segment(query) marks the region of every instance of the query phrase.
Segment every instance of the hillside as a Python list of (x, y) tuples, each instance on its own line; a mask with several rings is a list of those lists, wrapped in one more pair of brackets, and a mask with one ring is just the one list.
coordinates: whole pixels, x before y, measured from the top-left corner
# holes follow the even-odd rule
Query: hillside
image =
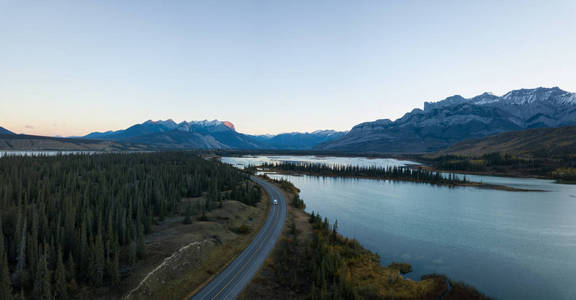
[(32, 151), (43, 150), (66, 151), (129, 151), (146, 150), (146, 147), (139, 145), (107, 141), (91, 140), (79, 139), (59, 138), (28, 135), (19, 135), (14, 134), (10, 135), (0, 135), (0, 151)]
[(576, 126), (569, 126), (565, 127), (530, 129), (499, 134), (482, 138), (466, 140), (456, 144), (446, 150), (424, 155), (419, 155), (414, 158), (423, 162), (430, 168), (437, 170), (467, 172), (478, 174), (525, 177), (551, 178), (566, 183), (576, 183)]
[(415, 109), (394, 121), (386, 119), (358, 124), (347, 134), (340, 138), (318, 145), (315, 149), (331, 151), (345, 151), (387, 153), (418, 153), (433, 152), (445, 149), (454, 144), (470, 138), (479, 138), (506, 132), (534, 128), (547, 128), (576, 125), (576, 94), (564, 91), (556, 87), (552, 88), (520, 89), (509, 92), (502, 96), (485, 93), (472, 98), (465, 98), (458, 95), (450, 97), (438, 102), (424, 103), (424, 109)]
[(556, 157), (576, 154), (576, 126), (566, 126), (568, 127), (531, 129), (520, 131), (513, 131), (483, 138), (466, 140), (458, 143), (446, 150), (441, 152), (443, 154), (450, 154), (472, 156), (477, 156), (492, 153), (512, 153), (518, 155), (527, 155), (537, 157)]

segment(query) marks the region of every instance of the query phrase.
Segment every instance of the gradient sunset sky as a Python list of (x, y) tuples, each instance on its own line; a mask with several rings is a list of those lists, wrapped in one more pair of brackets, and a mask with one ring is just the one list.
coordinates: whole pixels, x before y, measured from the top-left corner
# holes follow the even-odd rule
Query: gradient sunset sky
[(232, 121), (240, 132), (257, 134), (326, 129), (349, 130), (354, 124), (383, 118), (396, 119), (426, 101), (437, 101), (456, 93), (468, 97), (488, 91), (500, 95), (512, 89), (556, 86), (576, 93), (576, 1), (311, 1), (4, 1), (0, 0), (0, 126), (18, 133), (71, 136), (84, 135), (93, 131), (116, 130), (151, 119), (198, 120), (215, 119)]

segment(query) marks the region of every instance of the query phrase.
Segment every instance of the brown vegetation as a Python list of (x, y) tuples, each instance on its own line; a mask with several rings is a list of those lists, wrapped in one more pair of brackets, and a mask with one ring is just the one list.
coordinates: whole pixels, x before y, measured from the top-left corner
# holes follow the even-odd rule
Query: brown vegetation
[[(289, 205), (288, 221), (282, 237), (272, 255), (260, 272), (242, 294), (240, 299), (411, 299), (489, 299), (466, 284), (449, 282), (444, 275), (432, 275), (424, 277), (419, 282), (404, 278), (402, 274), (411, 271), (411, 265), (404, 263), (394, 263), (387, 267), (381, 265), (378, 255), (365, 249), (356, 241), (345, 238), (337, 233), (337, 221), (333, 226), (316, 214), (310, 215), (299, 209)], [(275, 182), (283, 187), (287, 199), (295, 198), (297, 189), (286, 182)]]
[[(207, 221), (194, 220), (190, 225), (182, 225), (182, 217), (176, 218), (157, 229), (147, 242), (149, 256), (142, 263), (137, 265), (134, 271), (134, 275), (129, 278), (126, 290), (134, 289), (149, 274), (165, 262), (167, 258), (173, 257), (163, 268), (156, 270), (154, 276), (149, 278), (139, 289), (132, 293), (131, 298), (136, 299), (181, 299), (187, 297), (214, 276), (244, 249), (258, 231), (266, 217), (268, 203), (267, 196), (263, 194), (266, 198), (255, 207), (249, 206), (236, 201), (225, 201), (222, 208), (218, 208), (206, 213)], [(194, 202), (202, 201), (202, 198), (184, 200)], [(185, 247), (189, 245), (193, 246), (180, 251)], [(239, 233), (238, 228), (244, 228)]]

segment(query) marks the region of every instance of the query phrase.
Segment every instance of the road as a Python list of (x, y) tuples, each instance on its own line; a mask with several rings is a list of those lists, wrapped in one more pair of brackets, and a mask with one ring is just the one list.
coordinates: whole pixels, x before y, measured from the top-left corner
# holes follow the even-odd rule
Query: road
[(262, 179), (252, 176), (251, 179), (263, 187), (269, 196), (271, 202), (274, 199), (278, 200), (278, 205), (270, 205), (269, 213), (265, 222), (256, 236), (244, 251), (236, 258), (222, 271), (200, 290), (194, 295), (190, 299), (196, 300), (201, 299), (232, 299), (237, 297), (256, 274), (272, 250), (282, 231), (286, 217), (286, 200), (283, 194), (273, 185)]

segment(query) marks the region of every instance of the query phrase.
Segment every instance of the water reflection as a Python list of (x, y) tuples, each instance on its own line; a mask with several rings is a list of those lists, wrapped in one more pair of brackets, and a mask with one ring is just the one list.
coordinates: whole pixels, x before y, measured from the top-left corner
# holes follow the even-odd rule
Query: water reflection
[[(546, 190), (550, 192), (514, 192), (463, 187), (450, 188), (417, 183), (362, 179), (331, 178), (310, 176), (289, 176), (276, 174), (270, 176), (290, 180), (301, 190), (301, 195), (307, 205), (307, 211), (317, 211), (333, 220), (338, 219), (340, 231), (347, 236), (356, 238), (368, 248), (380, 254), (383, 265), (395, 261), (406, 261), (413, 264), (415, 272), (409, 275), (415, 279), (423, 274), (437, 272), (471, 284), (490, 295), (502, 299), (576, 299), (576, 240), (576, 186), (556, 184), (551, 180), (531, 179), (468, 175), (469, 180), (524, 188)], [(381, 166), (403, 165), (407, 162), (380, 159), (338, 158), (338, 162), (326, 157), (317, 158), (305, 157), (306, 161), (313, 159), (320, 162), (374, 164)], [(223, 161), (239, 164), (267, 160), (298, 160), (295, 156), (275, 156), (262, 158), (223, 158)]]

